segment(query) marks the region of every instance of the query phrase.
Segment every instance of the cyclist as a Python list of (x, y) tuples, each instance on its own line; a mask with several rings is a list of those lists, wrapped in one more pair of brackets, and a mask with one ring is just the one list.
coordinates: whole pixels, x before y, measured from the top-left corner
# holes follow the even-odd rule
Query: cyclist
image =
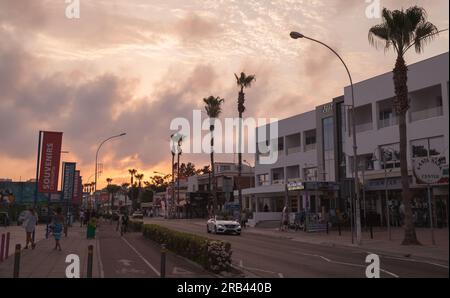
[(125, 212), (121, 217), (120, 222), (121, 220), (121, 234), (122, 236), (125, 232), (126, 233), (128, 225), (129, 219), (128, 214)]

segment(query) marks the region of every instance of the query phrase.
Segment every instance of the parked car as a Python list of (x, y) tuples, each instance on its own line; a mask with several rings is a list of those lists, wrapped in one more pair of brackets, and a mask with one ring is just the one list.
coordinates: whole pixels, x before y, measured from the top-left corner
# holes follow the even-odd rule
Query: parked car
[(142, 212), (140, 211), (136, 211), (132, 214), (132, 218), (135, 219), (143, 219), (143, 217), (144, 217)]
[(9, 226), (10, 222), (8, 213), (6, 212), (0, 212), (0, 225), (2, 225), (6, 227)]
[(216, 234), (232, 234), (241, 235), (241, 226), (237, 221), (233, 220), (229, 220), (225, 217), (219, 216), (215, 216), (207, 221), (207, 233), (209, 233), (213, 232)]

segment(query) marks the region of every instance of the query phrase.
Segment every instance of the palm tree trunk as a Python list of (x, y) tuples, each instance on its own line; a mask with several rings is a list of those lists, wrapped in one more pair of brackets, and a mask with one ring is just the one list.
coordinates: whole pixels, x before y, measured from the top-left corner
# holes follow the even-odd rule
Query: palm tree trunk
[(400, 164), (401, 174), (402, 194), (402, 198), (405, 209), (405, 233), (402, 245), (421, 245), (417, 238), (414, 224), (411, 203), (411, 195), (409, 183), (408, 164), (408, 156), (406, 116), (407, 111), (409, 107), (407, 80), (407, 73), (408, 69), (403, 57), (399, 55), (393, 72), (394, 74), (394, 80), (396, 99), (394, 99), (394, 103), (399, 121), (400, 149)]
[(213, 215), (216, 215), (217, 213), (217, 196), (216, 189), (215, 176), (214, 157), (214, 139), (213, 135), (214, 131), (214, 125), (212, 125), (210, 126), (211, 138), (211, 152), (210, 157), (211, 161), (211, 165), (212, 185), (213, 205)]
[(171, 218), (172, 212), (171, 213), (173, 203), (174, 201), (175, 193), (175, 189), (174, 170), (175, 154), (176, 153), (172, 152), (172, 189), (171, 200), (169, 200), (169, 206), (166, 206), (167, 211), (166, 211), (168, 214), (168, 218)]
[(241, 90), (239, 94), (238, 104), (239, 120), (239, 138), (238, 143), (239, 141), (238, 162), (238, 200), (240, 205), (241, 203), (241, 209), (243, 209), (241, 181), (242, 171), (242, 154), (241, 150), (242, 142), (242, 126), (243, 106), (245, 99), (245, 95), (243, 91), (243, 88), (241, 86)]

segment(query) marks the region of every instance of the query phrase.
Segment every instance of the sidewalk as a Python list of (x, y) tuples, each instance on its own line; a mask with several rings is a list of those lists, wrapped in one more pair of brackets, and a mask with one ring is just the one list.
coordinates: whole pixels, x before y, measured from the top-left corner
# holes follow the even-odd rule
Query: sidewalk
[[(99, 277), (98, 249), (97, 240), (90, 240), (86, 239), (86, 228), (81, 228), (75, 225), (69, 228), (68, 237), (62, 236), (61, 241), (62, 251), (54, 251), (54, 241), (53, 237), (46, 239), (40, 236), (35, 239), (43, 239), (38, 241), (35, 249), (22, 249), (21, 253), (19, 278), (66, 278), (65, 270), (68, 265), (65, 261), (68, 254), (77, 254), (80, 259), (80, 277), (86, 277), (88, 248), (90, 244), (94, 245), (93, 277)], [(14, 249), (16, 244), (19, 243), (23, 246), (23, 241), (16, 237), (11, 239), (10, 247), (11, 246), (9, 258), (0, 264), (0, 278), (12, 278), (14, 265)], [(43, 229), (45, 238), (45, 226), (39, 230)], [(38, 233), (42, 236), (42, 230)]]
[(431, 233), (429, 229), (420, 228), (416, 229), (417, 237), (423, 246), (402, 246), (401, 243), (403, 239), (404, 231), (402, 228), (391, 228), (392, 241), (388, 241), (388, 233), (386, 229), (374, 229), (373, 232), (374, 239), (370, 239), (370, 233), (363, 230), (362, 239), (362, 245), (358, 246), (351, 241), (351, 232), (347, 230), (343, 230), (340, 237), (337, 230), (330, 230), (329, 234), (323, 233), (309, 233), (291, 230), (287, 232), (282, 232), (277, 228), (266, 229), (262, 228), (247, 228), (242, 232), (292, 239), (290, 240), (306, 243), (331, 246), (347, 246), (364, 250), (370, 252), (385, 254), (392, 256), (433, 259), (439, 261), (448, 263), (449, 259), (449, 233), (448, 229), (436, 229), (434, 232), (437, 246), (433, 246), (431, 240)]

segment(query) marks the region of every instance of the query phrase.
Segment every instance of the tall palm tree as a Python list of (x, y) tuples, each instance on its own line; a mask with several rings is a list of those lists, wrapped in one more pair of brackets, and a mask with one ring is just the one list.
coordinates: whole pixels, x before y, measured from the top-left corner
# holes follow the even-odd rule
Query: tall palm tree
[(408, 69), (404, 57), (408, 50), (414, 47), (418, 54), (422, 53), (427, 43), (431, 41), (439, 32), (436, 26), (427, 21), (427, 16), (426, 12), (422, 7), (414, 6), (405, 10), (397, 10), (391, 11), (385, 8), (382, 13), (383, 23), (370, 28), (368, 37), (370, 44), (376, 47), (382, 45), (386, 51), (392, 49), (397, 55), (395, 67), (393, 70), (393, 78), (396, 96), (393, 103), (399, 122), (400, 146), (400, 158), (402, 193), (402, 198), (405, 208), (405, 233), (402, 245), (420, 245), (416, 235), (413, 219), (411, 204), (411, 193), (409, 187), (409, 181), (407, 157), (407, 138), (406, 115), (409, 107), (407, 79), (408, 81)]
[[(204, 98), (203, 100), (205, 104), (205, 109), (207, 113), (211, 120), (210, 126), (211, 138), (211, 151), (210, 155), (211, 163), (211, 172), (213, 183), (212, 193), (213, 195), (213, 211), (215, 215), (217, 211), (217, 191), (215, 175), (214, 160), (214, 128), (215, 130), (214, 121), (217, 117), (218, 118), (222, 111), (221, 105), (224, 103), (224, 99), (219, 97), (209, 96), (208, 98)], [(210, 191), (211, 189), (211, 181), (210, 183)]]
[(137, 172), (137, 170), (135, 169), (129, 169), (128, 171), (131, 177), (130, 187), (131, 185), (131, 188), (134, 184), (133, 185), (134, 179), (133, 181), (134, 177), (134, 176)]
[(107, 184), (110, 185), (111, 185), (111, 184), (113, 180), (112, 178), (106, 178)]
[(254, 75), (247, 76), (243, 71), (239, 77), (236, 73), (235, 76), (237, 85), (240, 89), (238, 97), (238, 102), (239, 124), (239, 135), (238, 168), (238, 199), (240, 204), (242, 204), (242, 192), (241, 187), (242, 163), (242, 154), (241, 150), (242, 144), (242, 116), (246, 109), (244, 105), (245, 101), (245, 97), (244, 88), (250, 88), (255, 79)]

